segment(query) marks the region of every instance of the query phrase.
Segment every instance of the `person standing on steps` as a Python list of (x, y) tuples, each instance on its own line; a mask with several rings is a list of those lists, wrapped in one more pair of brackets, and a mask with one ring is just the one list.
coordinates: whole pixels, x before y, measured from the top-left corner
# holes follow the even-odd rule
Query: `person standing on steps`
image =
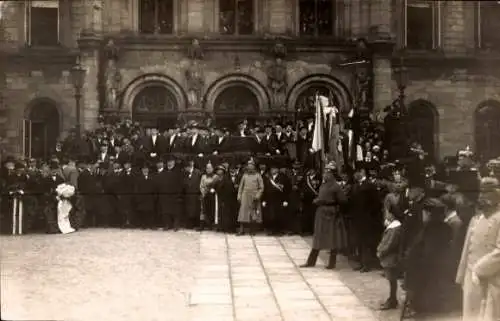
[(344, 191), (335, 178), (336, 166), (335, 162), (330, 162), (325, 167), (322, 185), (320, 186), (318, 196), (314, 199), (313, 203), (317, 206), (314, 227), (313, 242), (312, 248), (308, 257), (307, 262), (299, 267), (305, 268), (315, 266), (320, 250), (325, 249), (330, 250), (330, 254), (327, 269), (334, 269), (336, 266), (336, 261), (337, 253), (347, 245), (347, 240), (342, 220), (341, 214), (339, 210), (339, 205), (346, 200)]

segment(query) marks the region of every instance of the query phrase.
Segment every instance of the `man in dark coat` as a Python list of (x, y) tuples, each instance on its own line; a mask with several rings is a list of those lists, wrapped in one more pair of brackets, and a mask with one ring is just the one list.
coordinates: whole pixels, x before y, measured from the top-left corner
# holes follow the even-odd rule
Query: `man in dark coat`
[(103, 182), (104, 192), (111, 209), (111, 213), (110, 222), (111, 226), (117, 227), (122, 225), (121, 219), (120, 206), (120, 199), (122, 186), (121, 179), (121, 175), (122, 171), (120, 163), (113, 163), (113, 169), (108, 174), (103, 177)]
[(340, 228), (340, 214), (338, 209), (340, 204), (345, 201), (345, 196), (341, 187), (337, 182), (335, 178), (336, 166), (334, 163), (330, 163), (325, 166), (325, 173), (323, 177), (323, 182), (319, 190), (318, 195), (313, 202), (317, 207), (317, 211), (315, 219), (313, 242), (312, 248), (306, 263), (300, 267), (311, 267), (315, 266), (319, 253), (320, 249), (326, 249), (330, 250), (329, 260), (326, 269), (332, 269), (336, 267), (336, 258), (338, 251), (342, 249), (345, 245), (344, 232)]
[(151, 128), (151, 136), (146, 136), (143, 143), (143, 150), (148, 161), (154, 161), (159, 158), (163, 157), (167, 150), (167, 142), (164, 136), (159, 134), (158, 128)]
[(219, 165), (216, 170), (217, 175), (221, 177), (221, 179), (217, 185), (216, 189), (218, 200), (218, 209), (220, 214), (221, 220), (220, 227), (223, 232), (232, 233), (236, 231), (237, 223), (237, 215), (238, 211), (237, 202), (237, 190), (236, 186), (233, 182), (230, 173), (228, 173), (228, 167), (223, 165)]
[(278, 140), (275, 133), (274, 134), (272, 128), (271, 124), (267, 124), (265, 127), (265, 133), (263, 139), (263, 140), (266, 150), (265, 149), (266, 155), (272, 155), (276, 154), (276, 149), (277, 151), (279, 147)]
[(209, 151), (214, 155), (218, 155), (229, 151), (229, 140), (227, 136), (226, 138), (223, 132), (220, 128), (215, 128), (215, 135), (209, 138)]
[(264, 138), (264, 134), (265, 134), (263, 129), (259, 127), (257, 127), (255, 133), (255, 134), (252, 138), (251, 142), (252, 142), (250, 149), (251, 152), (255, 155), (262, 155), (266, 153), (267, 151), (267, 147), (265, 142), (263, 138)]
[(285, 230), (288, 217), (287, 216), (287, 211), (289, 203), (290, 183), (286, 176), (279, 172), (279, 166), (274, 162), (270, 162), (270, 170), (269, 174), (264, 176), (264, 192), (262, 200), (262, 205), (266, 210), (264, 213), (264, 219), (266, 227), (268, 228), (271, 235), (279, 235)]
[(302, 205), (301, 198), (303, 182), (305, 178), (304, 174), (302, 170), (302, 165), (296, 161), (292, 166), (292, 170), (289, 177), (290, 181), (291, 191), (290, 191), (288, 215), (289, 215), (287, 227), (289, 232), (296, 233), (300, 233), (301, 229), (300, 215), (302, 210)]
[(122, 159), (122, 163), (123, 169), (120, 175), (120, 186), (118, 198), (119, 198), (119, 205), (121, 217), (121, 222), (123, 223), (123, 227), (132, 227), (134, 208), (133, 198), (134, 192), (134, 186), (136, 173), (132, 170), (132, 161), (130, 157), (126, 158)]
[(374, 204), (379, 201), (376, 187), (367, 178), (365, 169), (361, 167), (355, 174), (355, 181), (351, 189), (349, 203), (349, 207), (353, 221), (356, 234), (361, 265), (357, 268), (362, 272), (368, 272), (374, 267), (374, 263), (377, 262), (376, 257), (377, 236), (380, 231), (373, 229), (380, 224), (379, 217), (374, 210)]
[(303, 127), (301, 128), (300, 128), (298, 136), (296, 146), (297, 144), (297, 158), (301, 163), (305, 165), (305, 167), (309, 167), (311, 165), (310, 162), (310, 150), (312, 142), (312, 138), (308, 135), (307, 127)]
[(313, 235), (315, 216), (316, 210), (316, 206), (313, 202), (318, 195), (319, 188), (321, 181), (318, 173), (313, 169), (309, 169), (306, 174), (301, 188), (302, 194), (302, 210), (300, 219), (301, 223), (301, 231), (303, 235)]
[(175, 158), (172, 156), (167, 156), (166, 160), (167, 166), (155, 175), (155, 181), (158, 207), (157, 208), (158, 216), (162, 218), (162, 223), (161, 227), (164, 229), (173, 229), (177, 230), (181, 227), (182, 215), (182, 194), (183, 188), (181, 171), (177, 167)]
[(134, 214), (133, 225), (150, 229), (154, 227), (156, 196), (157, 188), (152, 176), (149, 171), (150, 171), (148, 162), (142, 161), (139, 163), (140, 173), (134, 179), (134, 183), (133, 187), (134, 191), (133, 197), (133, 201), (135, 205), (135, 210)]
[(187, 223), (187, 228), (199, 228), (200, 220), (201, 202), (201, 196), (200, 185), (202, 173), (194, 165), (194, 161), (192, 158), (187, 160), (184, 170), (183, 180), (184, 184), (184, 217)]
[(83, 196), (85, 207), (85, 216), (86, 217), (82, 218), (81, 227), (95, 227), (97, 222), (97, 218), (98, 208), (100, 206), (99, 202), (99, 198), (97, 196), (99, 189), (99, 184), (97, 174), (91, 167), (91, 158), (85, 157), (80, 160), (80, 164), (79, 168), (80, 172), (78, 177), (77, 188), (78, 192)]

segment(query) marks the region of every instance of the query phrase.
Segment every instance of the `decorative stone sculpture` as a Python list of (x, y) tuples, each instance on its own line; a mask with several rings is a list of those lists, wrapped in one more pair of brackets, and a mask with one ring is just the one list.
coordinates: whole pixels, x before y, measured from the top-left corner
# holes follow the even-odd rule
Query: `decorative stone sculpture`
[(275, 43), (275, 44), (271, 49), (271, 53), (274, 57), (276, 59), (282, 59), (286, 58), (287, 54), (287, 49), (285, 45), (281, 42), (279, 41)]
[(202, 94), (203, 96), (203, 90), (205, 83), (203, 68), (201, 62), (203, 58), (203, 51), (197, 39), (194, 39), (191, 45), (188, 49), (188, 56), (191, 60), (189, 65), (185, 72), (185, 74), (187, 85), (187, 89), (188, 103), (190, 108), (199, 108), (201, 104)]
[(288, 83), (287, 69), (286, 66), (281, 58), (276, 58), (275, 60), (269, 68), (267, 73), (268, 79), (268, 87), (271, 92), (271, 107), (276, 109), (280, 109), (285, 105), (287, 85)]
[(121, 85), (121, 81), (122, 77), (117, 67), (117, 63), (119, 51), (115, 45), (113, 40), (109, 40), (105, 47), (106, 67), (104, 76), (105, 80), (105, 108), (109, 110), (116, 110), (118, 107), (118, 93)]

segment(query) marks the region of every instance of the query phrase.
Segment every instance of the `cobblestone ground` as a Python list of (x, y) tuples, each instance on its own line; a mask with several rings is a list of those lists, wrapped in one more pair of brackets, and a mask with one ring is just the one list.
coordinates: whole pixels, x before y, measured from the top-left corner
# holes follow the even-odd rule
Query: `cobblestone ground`
[(183, 321), (188, 319), (188, 293), (194, 279), (194, 272), (199, 252), (199, 233), (182, 231), (176, 232), (100, 229), (90, 229), (67, 235), (25, 235), (20, 237), (8, 236), (0, 238), (1, 260), (1, 320), (92, 320)]

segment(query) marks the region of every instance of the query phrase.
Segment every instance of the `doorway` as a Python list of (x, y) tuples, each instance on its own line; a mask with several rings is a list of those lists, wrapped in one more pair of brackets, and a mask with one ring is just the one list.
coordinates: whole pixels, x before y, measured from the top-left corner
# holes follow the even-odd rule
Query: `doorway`
[(35, 102), (28, 108), (28, 116), (24, 123), (24, 155), (29, 158), (46, 159), (50, 158), (51, 154), (54, 150), (60, 133), (60, 125), (58, 109), (53, 101), (44, 99)]

